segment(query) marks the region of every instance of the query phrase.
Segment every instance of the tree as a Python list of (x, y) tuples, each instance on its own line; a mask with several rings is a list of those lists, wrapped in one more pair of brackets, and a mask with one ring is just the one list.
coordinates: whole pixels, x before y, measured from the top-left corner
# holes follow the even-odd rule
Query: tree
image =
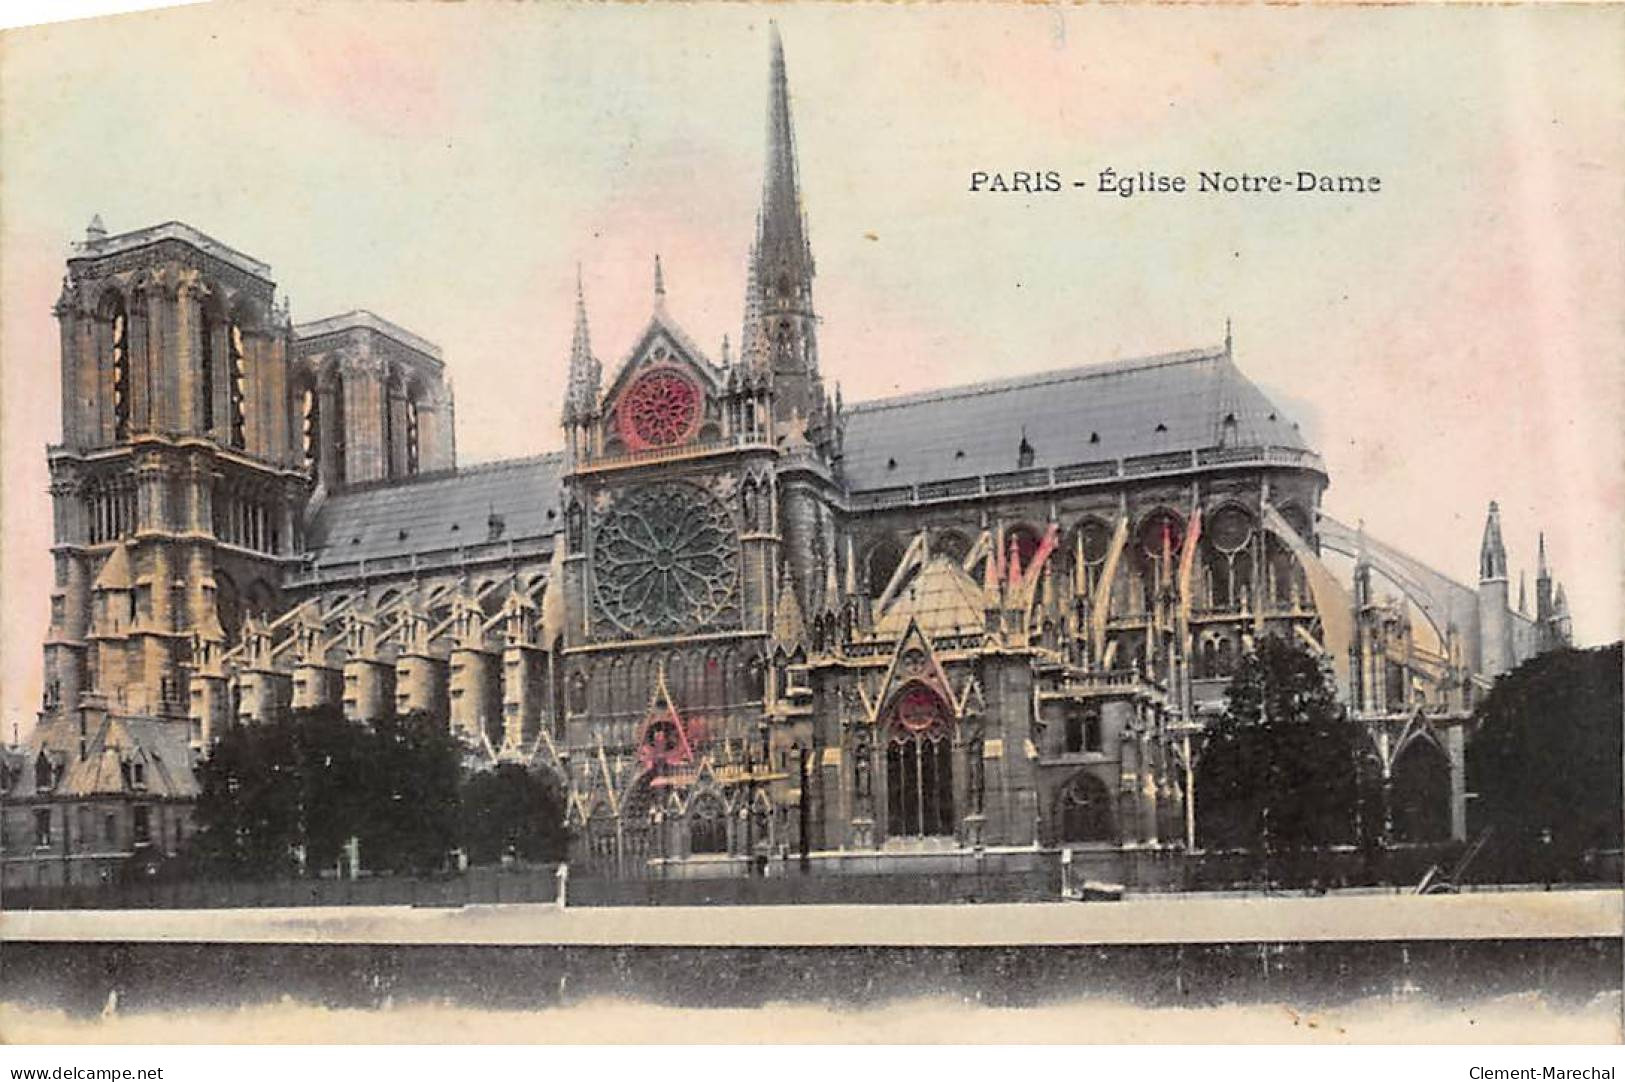
[(370, 793), (365, 784), (367, 760), (374, 746), (371, 729), (349, 722), (338, 707), (329, 706), (296, 711), (293, 716), (294, 737), (299, 751), (302, 831), (307, 867), (315, 873), (336, 866), (349, 839), (360, 833), (367, 816)]
[(457, 842), (459, 811), (459, 783), (463, 749), (443, 720), (417, 713), (404, 716), (392, 716), (373, 722), (363, 786), (367, 794), (366, 811), (359, 831), (364, 862), (370, 868), (400, 872), (422, 872), (440, 869)]
[(555, 861), (564, 859), (569, 838), (563, 824), (564, 798), (560, 785), (552, 773), (532, 771), (516, 764), (504, 763), (491, 770), (472, 773), (464, 779), (461, 797), (462, 811), (461, 830), (462, 844), (472, 864), (492, 864), (510, 852), (520, 860)]
[(1622, 643), (1611, 646), (1588, 650), (1562, 650), (1540, 655), (1499, 678), (1475, 710), (1475, 728), (1467, 750), (1469, 787), (1477, 794), (1473, 812), (1480, 825), (1493, 827), (1495, 844), (1525, 874), (1572, 874), (1587, 850), (1621, 847), (1622, 790)]
[(369, 724), (349, 721), (336, 706), (301, 710), (266, 724), (228, 726), (199, 768), (201, 791), (196, 811), (195, 854), (204, 868), (226, 874), (268, 878), (297, 870), (296, 853), (304, 851), (304, 870), (313, 875), (333, 867), (351, 836), (360, 838), (364, 865), (376, 870), (425, 871), (441, 867), (457, 839), (459, 820), (459, 780), (462, 749), (443, 722), (421, 715), (385, 718)]
[(267, 879), (287, 874), (295, 868), (294, 849), (301, 843), (300, 798), (297, 746), (290, 726), (254, 727), (235, 725), (226, 728), (198, 769), (200, 792), (194, 813), (198, 831), (192, 842), (193, 855), (204, 872)]
[(1200, 835), (1205, 846), (1250, 849), (1265, 855), (1366, 840), (1377, 816), (1374, 777), (1365, 733), (1348, 716), (1319, 657), (1294, 641), (1267, 636), (1242, 660), (1226, 691), (1226, 711), (1221, 721), (1206, 734), (1201, 751), (1197, 798)]

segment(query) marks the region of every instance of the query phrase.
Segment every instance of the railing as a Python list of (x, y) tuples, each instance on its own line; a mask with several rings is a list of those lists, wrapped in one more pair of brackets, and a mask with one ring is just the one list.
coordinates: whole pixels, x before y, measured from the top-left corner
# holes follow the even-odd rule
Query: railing
[(404, 555), (322, 563), (290, 574), (286, 580), (288, 588), (300, 588), (352, 581), (363, 576), (370, 578), (392, 575), (403, 575), (454, 566), (519, 558), (547, 556), (551, 553), (553, 540), (551, 536), (497, 541), (442, 547)]
[(766, 437), (738, 435), (730, 439), (708, 441), (664, 448), (653, 448), (597, 457), (578, 463), (575, 469), (579, 474), (629, 466), (683, 460), (742, 449), (754, 449), (771, 450), (773, 445)]
[(1181, 473), (1207, 468), (1243, 465), (1276, 465), (1325, 471), (1323, 461), (1317, 453), (1290, 448), (1266, 447), (1221, 448), (1217, 447), (1097, 461), (866, 490), (851, 494), (850, 507), (861, 510), (875, 510), (980, 497), (988, 494), (1053, 489), (1085, 484)]

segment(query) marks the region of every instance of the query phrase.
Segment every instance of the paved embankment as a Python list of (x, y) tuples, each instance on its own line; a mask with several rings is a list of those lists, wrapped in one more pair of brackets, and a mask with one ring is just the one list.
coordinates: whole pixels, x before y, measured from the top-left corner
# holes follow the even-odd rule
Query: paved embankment
[(1319, 897), (1177, 896), (1140, 897), (1119, 902), (942, 906), (755, 906), (561, 909), (547, 905), (478, 906), (450, 909), (396, 907), (267, 909), (45, 911), (0, 913), (0, 942), (237, 943), (562, 946), (969, 947), (1380, 941), (1426, 941), (1619, 938), (1625, 930), (1625, 892), (1617, 890), (1478, 892), (1456, 896), (1332, 895)]

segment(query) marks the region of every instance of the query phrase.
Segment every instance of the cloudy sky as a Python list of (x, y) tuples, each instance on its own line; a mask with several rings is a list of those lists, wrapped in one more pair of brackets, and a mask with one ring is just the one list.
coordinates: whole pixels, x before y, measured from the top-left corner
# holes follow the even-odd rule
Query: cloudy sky
[[(1541, 527), (1587, 643), (1620, 635), (1621, 565), (1625, 190), (1625, 10), (1574, 8), (1212, 8), (783, 5), (773, 8), (785, 39), (818, 280), (824, 371), (852, 399), (1218, 343), (1232, 318), (1238, 362), (1310, 433), (1330, 467), (1329, 510), (1471, 582), (1486, 503), (1500, 499), (1513, 569), (1531, 569)], [(7, 32), (0, 74), (0, 379), (4, 720), (27, 719), (36, 705), (50, 566), (44, 445), (58, 437), (54, 301), (68, 245), (96, 212), (114, 233), (178, 218), (270, 264), (299, 321), (365, 306), (443, 345), (456, 388), (459, 456), (474, 461), (554, 448), (576, 265), (582, 265), (596, 351), (613, 366), (649, 315), (653, 253), (663, 255), (672, 313), (707, 348), (737, 333), (762, 154), (768, 32), (762, 7), (469, 5), (208, 6)], [(1069, 183), (1108, 168), (1176, 173), (1317, 171), (1382, 176), (1380, 195), (1113, 196), (1072, 189), (1042, 196), (969, 193), (971, 171), (1058, 170)]]

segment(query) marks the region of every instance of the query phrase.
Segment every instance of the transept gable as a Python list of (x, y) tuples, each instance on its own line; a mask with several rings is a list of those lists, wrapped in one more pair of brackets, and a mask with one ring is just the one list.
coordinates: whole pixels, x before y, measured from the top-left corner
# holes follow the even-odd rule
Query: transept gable
[(708, 394), (720, 393), (724, 387), (724, 371), (709, 360), (701, 349), (662, 309), (654, 313), (634, 346), (622, 359), (604, 393), (605, 414), (611, 412), (624, 389), (642, 372), (651, 367), (668, 365), (680, 368), (698, 380)]
[(605, 394), (600, 424), (607, 447), (635, 451), (681, 446), (699, 440), (716, 439), (722, 430), (723, 373), (707, 359), (697, 346), (658, 309), (636, 346), (625, 358)]
[(890, 664), (872, 696), (861, 681), (856, 686), (869, 721), (874, 724), (910, 686), (927, 688), (958, 712), (962, 697), (954, 694), (951, 681), (931, 643), (916, 621), (911, 619), (895, 648)]

